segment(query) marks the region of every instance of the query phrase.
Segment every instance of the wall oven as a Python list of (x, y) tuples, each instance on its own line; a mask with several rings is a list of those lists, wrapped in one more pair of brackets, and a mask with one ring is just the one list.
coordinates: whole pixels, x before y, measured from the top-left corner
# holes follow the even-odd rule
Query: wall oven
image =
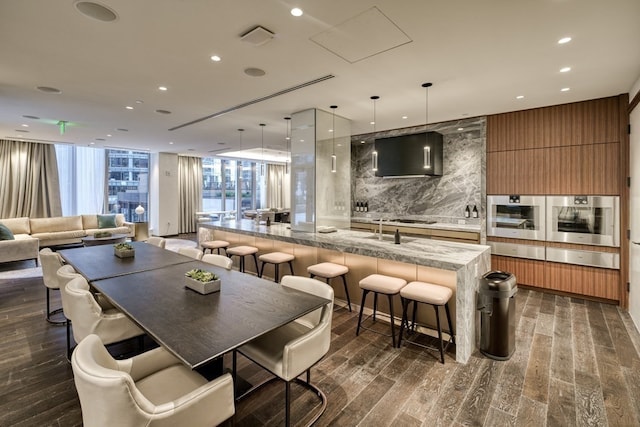
[(620, 243), (619, 216), (619, 196), (592, 196), (578, 195), (576, 196), (547, 196), (547, 241), (619, 247)]
[(545, 240), (545, 224), (544, 220), (545, 204), (545, 196), (515, 195), (493, 195), (487, 197), (487, 206), (488, 210), (487, 221), (487, 235), (492, 236), (523, 239), (534, 240)]

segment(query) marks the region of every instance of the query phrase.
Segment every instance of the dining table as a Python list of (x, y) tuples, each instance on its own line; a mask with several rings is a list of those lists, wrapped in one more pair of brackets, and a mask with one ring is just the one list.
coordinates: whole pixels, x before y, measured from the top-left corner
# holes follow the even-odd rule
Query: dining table
[[(136, 254), (131, 260), (116, 258), (112, 252), (99, 251), (100, 246), (71, 249), (60, 251), (63, 258), (87, 279), (91, 287), (109, 300), (114, 306), (125, 314), (154, 340), (175, 356), (186, 366), (210, 378), (220, 375), (223, 370), (222, 356), (256, 338), (326, 305), (329, 300), (266, 280), (253, 275), (225, 269), (150, 245), (141, 243), (135, 244)], [(215, 273), (221, 280), (220, 291), (207, 294), (201, 294), (185, 286), (185, 273), (193, 269), (203, 269)], [(166, 261), (167, 265), (159, 265), (162, 259)]]

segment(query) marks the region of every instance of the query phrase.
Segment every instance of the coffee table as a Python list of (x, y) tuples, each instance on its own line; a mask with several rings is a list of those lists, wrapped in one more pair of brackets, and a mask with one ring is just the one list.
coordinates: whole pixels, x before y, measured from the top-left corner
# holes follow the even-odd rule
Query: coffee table
[(82, 242), (83, 242), (84, 246), (91, 246), (112, 244), (125, 242), (128, 236), (127, 234), (113, 234), (108, 237), (99, 237), (97, 238), (93, 236), (88, 236), (81, 238)]

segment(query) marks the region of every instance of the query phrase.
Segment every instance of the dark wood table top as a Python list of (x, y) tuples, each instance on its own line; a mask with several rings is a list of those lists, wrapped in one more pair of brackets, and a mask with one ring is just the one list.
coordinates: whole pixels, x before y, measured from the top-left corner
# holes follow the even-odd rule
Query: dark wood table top
[[(192, 369), (198, 368), (257, 337), (287, 323), (328, 303), (326, 299), (285, 287), (273, 282), (235, 271), (229, 271), (198, 261), (96, 281), (91, 284), (159, 343)], [(193, 268), (203, 268), (216, 273), (221, 279), (221, 291), (206, 295), (202, 295), (184, 286), (184, 273)]]
[(135, 256), (131, 258), (119, 258), (114, 255), (113, 245), (100, 245), (81, 248), (66, 249), (57, 251), (65, 261), (72, 266), (90, 282), (101, 279), (129, 274), (160, 268), (165, 266), (186, 263), (194, 260), (192, 258), (143, 242), (132, 242), (131, 244), (135, 249)]
[(111, 236), (101, 237), (96, 237), (93, 235), (83, 237), (81, 240), (85, 246), (105, 245), (117, 243), (125, 242), (128, 236), (127, 234), (112, 234)]

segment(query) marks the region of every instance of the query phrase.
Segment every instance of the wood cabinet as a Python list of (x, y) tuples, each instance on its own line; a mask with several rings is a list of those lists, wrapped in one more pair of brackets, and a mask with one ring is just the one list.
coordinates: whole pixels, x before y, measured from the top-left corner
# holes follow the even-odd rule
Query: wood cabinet
[(576, 294), (619, 301), (620, 297), (620, 288), (619, 284), (620, 278), (618, 270), (549, 262), (545, 262), (545, 275), (544, 280), (539, 286), (543, 288)]

